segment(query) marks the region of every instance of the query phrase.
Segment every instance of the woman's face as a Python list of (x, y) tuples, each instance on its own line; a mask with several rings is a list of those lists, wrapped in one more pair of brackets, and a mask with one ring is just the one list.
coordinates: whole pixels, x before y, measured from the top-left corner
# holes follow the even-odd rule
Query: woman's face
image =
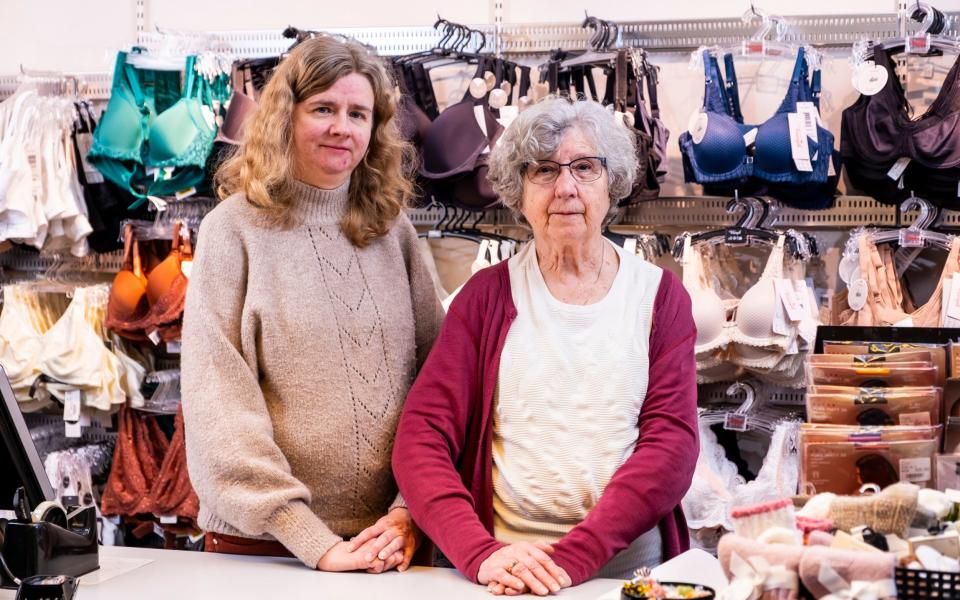
[(339, 79), (328, 89), (313, 95), (295, 105), (293, 117), (293, 136), (298, 178), (308, 184), (327, 189), (335, 188), (344, 183), (366, 154), (369, 145), (373, 124), (374, 94), (372, 86), (367, 78), (357, 73), (353, 73)]
[[(610, 207), (608, 176), (605, 167), (596, 181), (584, 183), (575, 178), (570, 168), (562, 167), (556, 180), (552, 183), (535, 183), (524, 173), (521, 212), (529, 223), (536, 239), (563, 244), (585, 242), (601, 233), (602, 225)], [(563, 164), (582, 158), (598, 156), (596, 149), (579, 128), (574, 127), (565, 132), (555, 153), (547, 159)]]

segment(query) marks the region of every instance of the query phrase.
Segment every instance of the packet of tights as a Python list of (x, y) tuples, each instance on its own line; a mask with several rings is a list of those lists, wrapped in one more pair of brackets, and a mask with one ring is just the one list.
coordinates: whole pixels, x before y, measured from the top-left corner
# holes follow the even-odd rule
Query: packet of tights
[(828, 424), (815, 424), (805, 423), (800, 425), (800, 434), (801, 442), (814, 443), (830, 443), (843, 442), (860, 443), (918, 441), (939, 441), (942, 426), (855, 426)]
[(825, 341), (823, 350), (824, 354), (831, 355), (841, 354), (852, 355), (883, 355), (902, 354), (915, 351), (925, 351), (930, 352), (932, 362), (937, 369), (938, 385), (942, 386), (948, 376), (947, 351), (946, 345), (938, 344), (865, 342), (847, 342)]
[(856, 387), (899, 387), (904, 386), (919, 387), (936, 386), (938, 382), (936, 368), (929, 361), (925, 362), (908, 362), (873, 365), (859, 365), (819, 364), (811, 363), (807, 364), (808, 374), (808, 382), (812, 385), (832, 385)]
[(815, 494), (827, 492), (844, 495), (856, 495), (864, 484), (877, 484), (881, 489), (899, 481), (907, 481), (923, 487), (932, 487), (934, 482), (933, 459), (939, 441), (857, 442), (805, 442), (801, 437), (801, 491), (806, 494)]
[(909, 426), (929, 426), (941, 424), (942, 389), (937, 387), (870, 388), (835, 386), (813, 386), (807, 395), (806, 402), (808, 422), (813, 423), (858, 426), (900, 425)]
[(935, 460), (936, 464), (936, 486), (938, 490), (943, 491), (949, 489), (960, 490), (960, 455), (954, 454), (942, 454), (936, 456)]

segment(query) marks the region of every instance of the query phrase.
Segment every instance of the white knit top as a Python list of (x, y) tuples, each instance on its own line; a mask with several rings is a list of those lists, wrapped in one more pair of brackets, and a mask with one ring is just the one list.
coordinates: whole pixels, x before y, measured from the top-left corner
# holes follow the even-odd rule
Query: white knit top
[(541, 540), (553, 543), (584, 519), (596, 504), (612, 476), (633, 452), (639, 435), (638, 418), (648, 386), (648, 345), (654, 302), (663, 270), (613, 244), (620, 258), (619, 270), (607, 295), (601, 301), (585, 306), (563, 304), (550, 294), (539, 267), (534, 243), (530, 243), (508, 263), (512, 293), (518, 314), (510, 328), (500, 362), (493, 435), (495, 538), (505, 542)]

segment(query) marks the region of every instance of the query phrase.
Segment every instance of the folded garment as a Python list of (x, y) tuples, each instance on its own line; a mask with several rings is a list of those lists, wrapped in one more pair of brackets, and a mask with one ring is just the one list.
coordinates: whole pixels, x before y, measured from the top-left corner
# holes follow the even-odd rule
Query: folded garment
[(832, 594), (840, 595), (849, 590), (868, 588), (870, 593), (864, 592), (854, 597), (866, 597), (884, 599), (897, 597), (894, 577), (896, 558), (893, 554), (877, 552), (863, 552), (833, 549), (823, 546), (811, 546), (806, 548), (801, 558), (799, 568), (800, 578), (803, 584), (816, 599)]
[(754, 590), (762, 600), (797, 600), (799, 591), (798, 571), (804, 547), (796, 545), (764, 544), (736, 534), (728, 534), (721, 539), (718, 548), (718, 555), (724, 572), (731, 581), (731, 588)]

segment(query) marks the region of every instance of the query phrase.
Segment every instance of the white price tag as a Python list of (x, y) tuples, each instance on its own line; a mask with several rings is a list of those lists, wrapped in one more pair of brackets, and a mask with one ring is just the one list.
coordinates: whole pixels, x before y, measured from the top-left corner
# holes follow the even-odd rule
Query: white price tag
[(148, 334), (149, 340), (155, 345), (159, 345), (161, 340), (160, 335), (156, 329)]
[(792, 281), (784, 279), (776, 279), (774, 283), (779, 301), (783, 303), (788, 318), (793, 322), (798, 322), (805, 316), (804, 305), (802, 299), (797, 293)]
[(792, 155), (796, 168), (800, 171), (809, 172), (813, 170), (809, 152), (806, 130), (803, 123), (803, 118), (797, 113), (788, 113), (788, 121), (790, 134)]
[(806, 101), (802, 102), (797, 102), (796, 106), (798, 112), (809, 112), (815, 117), (816, 123), (819, 127), (824, 127), (819, 111), (816, 105), (811, 101)]
[(755, 143), (758, 131), (758, 127), (752, 127), (748, 132), (743, 135), (745, 145), (749, 147)]
[(627, 237), (624, 241), (623, 247), (628, 253), (632, 255), (636, 255), (638, 246), (637, 239), (633, 237)]
[(845, 254), (841, 261), (840, 261), (838, 270), (841, 280), (848, 285), (860, 277), (859, 272), (859, 255), (855, 254)]
[(855, 89), (864, 95), (871, 96), (876, 94), (883, 89), (889, 78), (888, 72), (884, 67), (876, 65), (873, 61), (868, 61), (858, 66), (853, 72), (852, 77), (852, 82)]
[(694, 143), (697, 144), (701, 143), (703, 140), (708, 126), (709, 120), (707, 113), (703, 112), (699, 112), (693, 126), (690, 130), (691, 136)]
[(79, 422), (81, 415), (81, 404), (82, 392), (79, 390), (73, 389), (67, 391), (64, 400), (64, 411), (63, 415), (64, 421), (71, 422)]
[(863, 309), (867, 302), (868, 288), (866, 281), (862, 278), (858, 278), (851, 283), (848, 289), (848, 295), (847, 302), (851, 309), (855, 311), (859, 311)]
[(505, 105), (499, 109), (500, 115), (498, 120), (503, 127), (506, 128), (516, 119), (519, 114), (519, 106), (513, 105)]
[(198, 192), (195, 187), (192, 187), (176, 192), (175, 195), (176, 200), (182, 200), (194, 195)]
[(900, 459), (900, 480), (916, 483), (923, 483), (929, 481), (932, 473), (931, 460), (929, 457)]
[(79, 422), (65, 422), (65, 437), (70, 438), (80, 438), (82, 435), (82, 428)]
[(920, 412), (918, 413), (907, 413), (900, 415), (900, 426), (932, 426), (930, 415), (928, 412)]
[(192, 260), (185, 260), (181, 262), (180, 267), (181, 273), (188, 279), (190, 278), (192, 271)]
[(778, 335), (784, 336), (788, 336), (791, 332), (783, 302), (778, 298), (775, 302), (775, 312), (774, 319), (772, 324), (773, 332)]
[[(474, 116), (477, 123), (485, 138), (488, 134), (484, 109), (484, 105), (476, 105), (474, 108)], [(481, 154), (485, 154), (490, 152), (489, 143), (482, 152)]]
[(914, 327), (914, 323), (911, 317), (909, 316), (893, 324), (894, 327)]
[(901, 177), (908, 165), (911, 161), (911, 157), (903, 157), (898, 159), (888, 172), (887, 175), (891, 180), (897, 180)]
[(816, 143), (818, 139), (817, 132), (817, 127), (820, 123), (820, 119), (817, 108), (812, 102), (798, 102), (796, 106), (797, 113), (802, 116), (802, 124), (809, 139)]
[(177, 524), (178, 520), (178, 517), (174, 515), (158, 515), (160, 524)]
[(807, 345), (812, 347), (815, 343), (818, 326), (816, 322), (812, 319), (803, 319), (798, 326), (798, 330), (801, 337), (807, 344)]
[(947, 312), (947, 316), (954, 319), (960, 320), (960, 277), (951, 277), (951, 282), (950, 291), (948, 299)]
[(168, 354), (181, 354), (181, 342), (177, 341), (167, 342), (166, 349)]
[(828, 160), (828, 174), (827, 172), (828, 177), (833, 177), (837, 175), (836, 168), (835, 170), (834, 162), (832, 157), (831, 156)]
[(89, 428), (92, 424), (92, 416), (89, 408), (84, 408), (86, 409), (81, 409), (79, 421), (80, 427)]

